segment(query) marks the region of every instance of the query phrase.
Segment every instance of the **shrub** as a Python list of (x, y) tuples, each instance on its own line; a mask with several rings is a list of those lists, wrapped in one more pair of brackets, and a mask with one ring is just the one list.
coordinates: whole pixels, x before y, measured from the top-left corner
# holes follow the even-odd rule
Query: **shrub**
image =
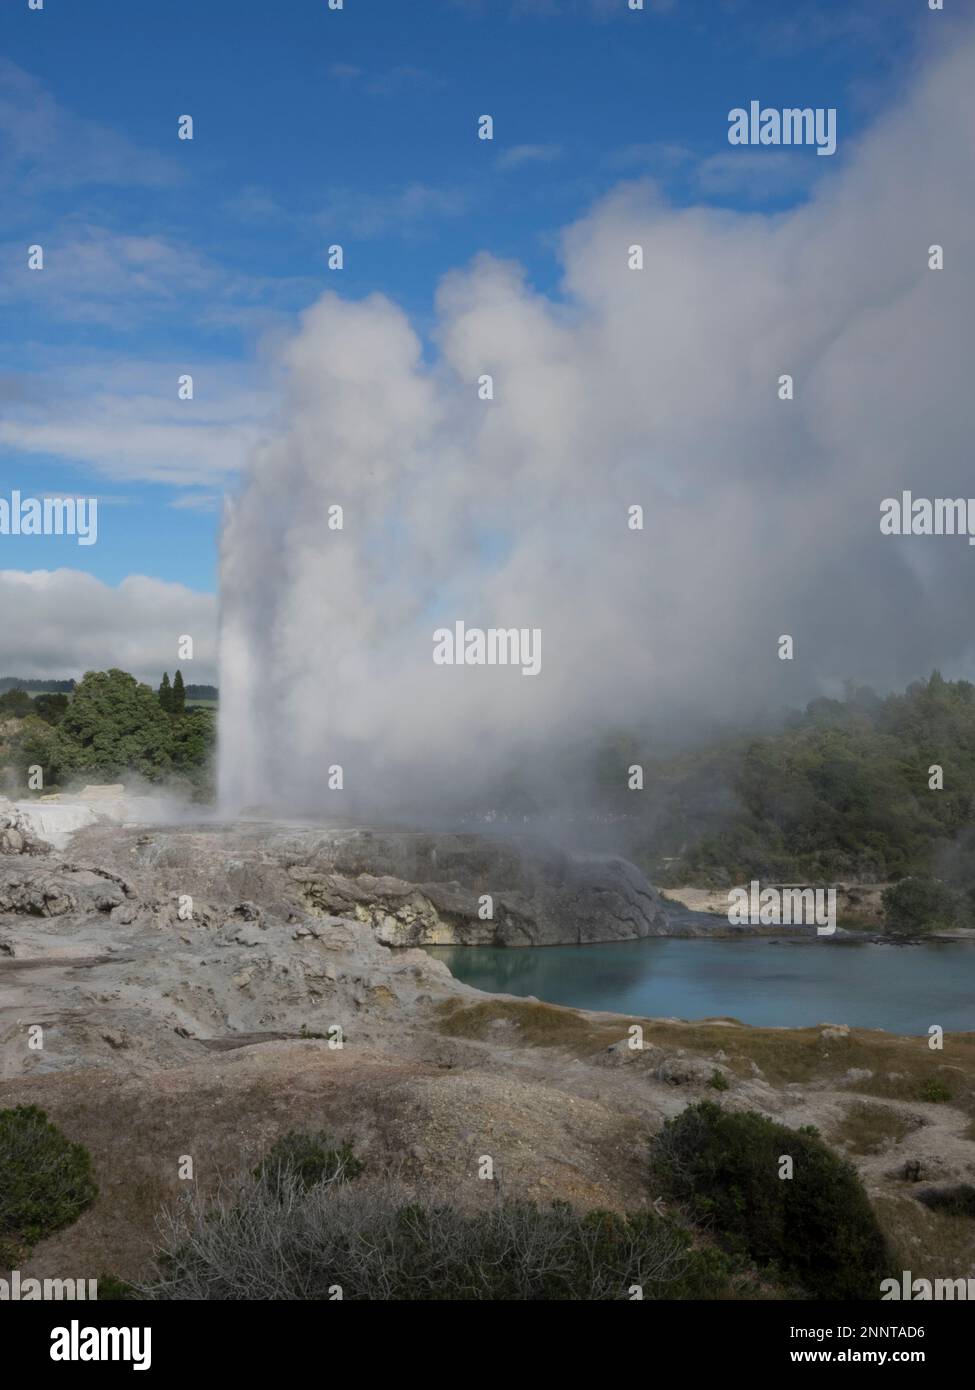
[(97, 1278), (97, 1301), (129, 1301), (138, 1300), (141, 1296), (136, 1287), (127, 1281), (111, 1274), (103, 1274)]
[(36, 696), (33, 701), (33, 712), (41, 719), (49, 725), (56, 725), (62, 719), (70, 704), (69, 697), (63, 693), (45, 693)]
[(864, 1155), (880, 1153), (889, 1143), (898, 1143), (919, 1127), (922, 1122), (918, 1117), (884, 1106), (865, 1102), (856, 1102), (847, 1112), (843, 1120), (834, 1133), (834, 1138), (848, 1146), (854, 1153)]
[(600, 1211), (579, 1214), (563, 1203), (542, 1210), (531, 1203), (498, 1201), (485, 1211), (470, 1213), (446, 1203), (428, 1201), (391, 1182), (354, 1185), (338, 1182), (307, 1187), (286, 1167), (273, 1183), (255, 1178), (208, 1201), (193, 1191), (165, 1213), (157, 1277), (140, 1290), (152, 1300), (274, 1300), (327, 1301), (334, 1298), (389, 1301), (478, 1300), (630, 1300), (633, 1286), (640, 1285), (645, 1299), (721, 1297), (727, 1288), (729, 1263), (719, 1250), (694, 1251), (689, 1233), (672, 1220), (647, 1212), (626, 1216)]
[(0, 1233), (8, 1247), (12, 1241), (29, 1246), (75, 1221), (97, 1196), (90, 1155), (82, 1145), (69, 1141), (48, 1119), (44, 1111), (35, 1106), (20, 1106), (0, 1111)]
[(723, 1092), (729, 1090), (730, 1086), (728, 1081), (724, 1074), (715, 1068), (707, 1084), (712, 1089)]
[(923, 933), (936, 929), (949, 929), (959, 925), (960, 907), (958, 896), (940, 880), (922, 876), (903, 878), (883, 891), (882, 898), (885, 925), (890, 932), (908, 935)]
[[(815, 1134), (791, 1130), (755, 1112), (729, 1113), (710, 1100), (691, 1106), (665, 1125), (653, 1144), (652, 1163), (655, 1179), (697, 1219), (708, 1222), (723, 1245), (816, 1297), (836, 1299), (877, 1298), (888, 1258), (882, 1233), (853, 1165), (832, 1153)], [(785, 1154), (793, 1159), (793, 1178), (779, 1178), (780, 1157)]]
[(951, 1092), (948, 1086), (938, 1078), (929, 1078), (924, 1081), (919, 1090), (919, 1099), (926, 1102), (936, 1103), (951, 1101)]
[(365, 1164), (356, 1156), (350, 1143), (345, 1141), (335, 1146), (326, 1132), (310, 1133), (290, 1131), (276, 1141), (254, 1171), (253, 1177), (269, 1184), (276, 1189), (280, 1184), (284, 1174), (290, 1173), (305, 1192), (316, 1185), (352, 1181), (364, 1170)]
[(961, 1184), (948, 1188), (934, 1188), (926, 1189), (916, 1194), (918, 1200), (931, 1209), (948, 1215), (975, 1219), (975, 1187), (971, 1184)]
[(0, 694), (0, 719), (23, 718), (32, 713), (34, 708), (32, 699), (26, 691), (19, 689), (12, 689)]

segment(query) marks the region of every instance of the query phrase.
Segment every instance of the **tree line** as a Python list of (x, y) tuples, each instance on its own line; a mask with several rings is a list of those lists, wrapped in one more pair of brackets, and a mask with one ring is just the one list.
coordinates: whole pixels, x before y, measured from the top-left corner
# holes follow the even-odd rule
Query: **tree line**
[(166, 672), (158, 692), (115, 667), (107, 672), (87, 672), (70, 695), (56, 693), (31, 697), (23, 690), (9, 690), (0, 697), (0, 770), (8, 790), (22, 795), (30, 791), (51, 791), (83, 779), (87, 781), (118, 781), (134, 774), (150, 782), (178, 784), (199, 798), (211, 794), (215, 722), (213, 710), (186, 708), (187, 689), (178, 670), (171, 685)]
[[(73, 679), (52, 679), (5, 676), (0, 678), (0, 694), (13, 690), (50, 692), (70, 694), (75, 689), (77, 682)], [(219, 692), (217, 686), (206, 684), (186, 684), (185, 689), (187, 700), (218, 700)]]

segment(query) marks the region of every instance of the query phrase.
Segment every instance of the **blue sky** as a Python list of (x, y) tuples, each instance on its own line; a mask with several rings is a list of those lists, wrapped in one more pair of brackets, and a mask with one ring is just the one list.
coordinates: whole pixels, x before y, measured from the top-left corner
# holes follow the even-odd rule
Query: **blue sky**
[[(842, 137), (849, 137), (895, 98), (915, 59), (928, 16), (919, 0), (875, 0), (871, 3), (677, 0), (632, 13), (618, 0), (349, 0), (335, 13), (321, 0), (201, 0), (189, 7), (162, 0), (47, 0), (41, 13), (7, 0), (0, 24), (0, 253), (0, 494), (76, 493), (100, 497), (99, 544), (83, 549), (69, 539), (1, 539), (0, 569), (72, 567), (114, 585), (133, 573), (214, 591), (220, 503), (274, 405), (273, 348), (326, 288), (356, 299), (379, 289), (404, 307), (421, 333), (431, 327), (433, 294), (441, 276), (484, 250), (521, 262), (535, 287), (559, 295), (558, 232), (621, 180), (652, 176), (671, 200), (774, 213), (806, 197), (814, 180), (835, 177), (844, 153), (822, 160), (810, 149), (763, 151), (761, 167), (727, 145), (727, 112), (756, 98), (768, 105), (836, 106)], [(345, 248), (346, 269), (328, 272), (325, 249), (334, 241)], [(176, 377), (193, 372), (195, 401), (176, 401)], [(45, 271), (26, 271), (26, 246), (44, 245)], [(476, 140), (477, 116), (494, 115), (494, 142)], [(193, 116), (194, 141), (177, 140), (177, 118)]]

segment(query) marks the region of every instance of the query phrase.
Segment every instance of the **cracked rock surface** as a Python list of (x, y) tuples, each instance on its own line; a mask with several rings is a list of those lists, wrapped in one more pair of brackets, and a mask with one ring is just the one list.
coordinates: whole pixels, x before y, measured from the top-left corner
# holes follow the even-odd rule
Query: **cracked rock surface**
[(205, 904), (256, 898), (279, 912), (350, 917), (373, 926), (380, 941), (397, 947), (442, 944), (548, 945), (612, 941), (667, 934), (668, 918), (661, 897), (634, 865), (616, 856), (574, 856), (541, 842), (522, 846), (486, 835), (423, 832), (292, 828), (270, 823), (241, 823), (228, 826), (83, 829), (72, 838), (72, 853), (113, 869), (145, 897), (187, 894)]

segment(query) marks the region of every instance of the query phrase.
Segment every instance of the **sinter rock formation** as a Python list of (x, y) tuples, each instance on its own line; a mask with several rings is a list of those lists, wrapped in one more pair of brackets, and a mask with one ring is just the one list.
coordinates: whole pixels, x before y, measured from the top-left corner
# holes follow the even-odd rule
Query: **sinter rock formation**
[(191, 895), (199, 913), (220, 915), (224, 904), (257, 898), (285, 918), (307, 914), (345, 917), (372, 925), (380, 942), (393, 947), (459, 943), (522, 946), (612, 941), (666, 934), (669, 921), (660, 897), (635, 866), (616, 856), (573, 856), (543, 843), (521, 847), (502, 839), (475, 834), (309, 828), (259, 822), (197, 827), (88, 827), (73, 835), (72, 854), (121, 875), (142, 904), (161, 903), (166, 896)]

